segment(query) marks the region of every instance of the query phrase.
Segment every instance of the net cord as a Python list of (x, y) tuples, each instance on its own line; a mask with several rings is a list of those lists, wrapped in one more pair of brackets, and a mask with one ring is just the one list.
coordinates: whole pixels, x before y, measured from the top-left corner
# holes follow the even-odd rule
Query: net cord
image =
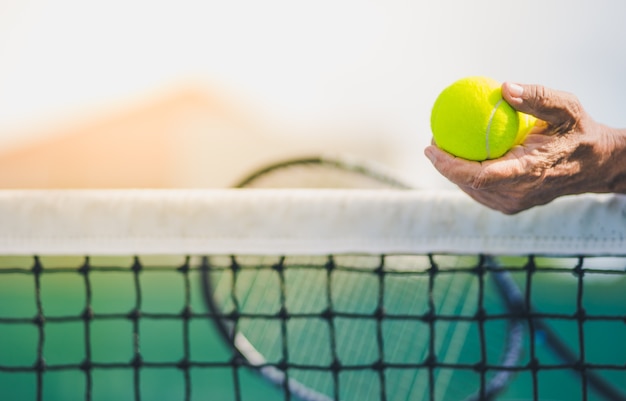
[(127, 255), (131, 254), (148, 255), (177, 254), (321, 255), (347, 253), (451, 253), (507, 255), (548, 254), (621, 255), (626, 247), (626, 196), (583, 195), (564, 198), (513, 216), (507, 216), (488, 209), (456, 191), (382, 190), (304, 190), (226, 189), (222, 190), (171, 190), (0, 191), (0, 253), (7, 255)]

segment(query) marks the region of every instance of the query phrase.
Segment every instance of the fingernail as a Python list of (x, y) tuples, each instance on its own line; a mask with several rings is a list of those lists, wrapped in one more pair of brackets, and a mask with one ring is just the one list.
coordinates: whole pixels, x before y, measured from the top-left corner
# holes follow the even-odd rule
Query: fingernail
[(514, 97), (521, 97), (524, 91), (523, 87), (517, 84), (512, 83), (510, 84), (509, 85), (509, 90), (510, 94)]

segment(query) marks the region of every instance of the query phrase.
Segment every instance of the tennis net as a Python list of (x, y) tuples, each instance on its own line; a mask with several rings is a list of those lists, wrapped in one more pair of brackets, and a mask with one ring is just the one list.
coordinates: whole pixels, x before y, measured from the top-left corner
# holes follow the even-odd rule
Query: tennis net
[(565, 198), (514, 216), (505, 216), (478, 205), (459, 193), (385, 190), (269, 190), (232, 189), (180, 191), (0, 191), (0, 398), (25, 400), (196, 399), (241, 400), (626, 400), (626, 199), (618, 196), (585, 195)]

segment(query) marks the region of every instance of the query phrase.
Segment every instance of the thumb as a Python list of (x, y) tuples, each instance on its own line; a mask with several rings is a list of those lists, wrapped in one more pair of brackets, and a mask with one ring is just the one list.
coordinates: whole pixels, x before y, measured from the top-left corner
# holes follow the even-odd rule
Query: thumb
[(546, 122), (558, 133), (567, 132), (577, 125), (581, 118), (583, 113), (581, 104), (575, 96), (569, 93), (558, 91), (539, 85), (528, 85), (505, 82), (502, 86), (502, 94), (505, 100), (513, 107), (520, 112), (532, 115)]

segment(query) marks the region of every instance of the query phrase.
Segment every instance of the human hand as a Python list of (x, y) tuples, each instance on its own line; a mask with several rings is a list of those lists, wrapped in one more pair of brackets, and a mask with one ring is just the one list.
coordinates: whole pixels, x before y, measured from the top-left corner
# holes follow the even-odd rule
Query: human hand
[(595, 122), (585, 111), (576, 97), (571, 94), (554, 90), (537, 85), (523, 85), (504, 83), (501, 88), (504, 99), (517, 110), (534, 116), (541, 120), (528, 135), (522, 144), (514, 147), (501, 158), (479, 162), (458, 158), (438, 148), (434, 143), (425, 149), (425, 153), (438, 171), (478, 202), (507, 214), (514, 214), (537, 205), (545, 204), (560, 196), (590, 192), (623, 192), (626, 188), (626, 131), (613, 129)]

